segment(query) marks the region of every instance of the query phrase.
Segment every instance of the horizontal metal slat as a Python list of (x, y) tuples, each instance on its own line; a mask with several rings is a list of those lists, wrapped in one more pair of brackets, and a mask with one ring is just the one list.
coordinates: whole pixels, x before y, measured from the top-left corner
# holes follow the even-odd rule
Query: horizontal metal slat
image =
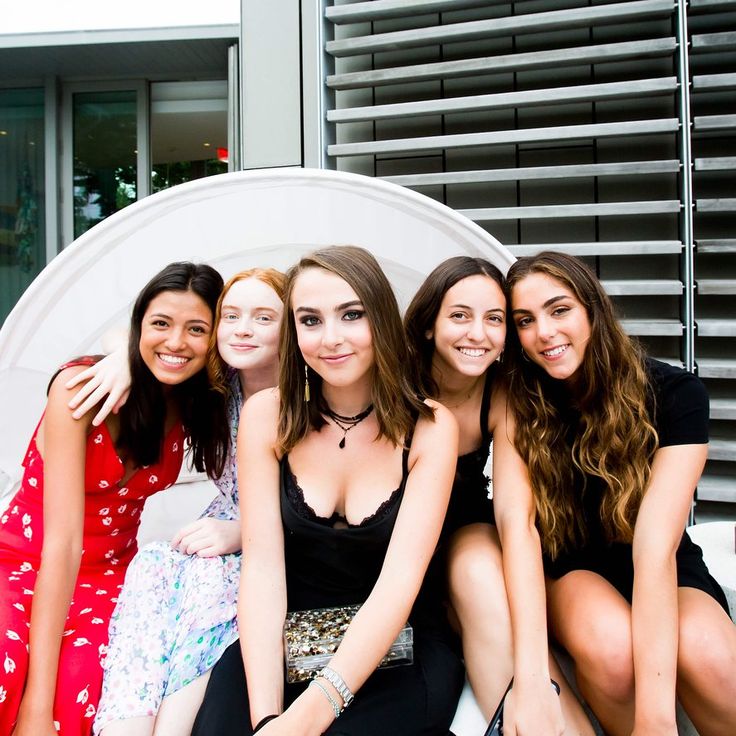
[(680, 165), (678, 160), (624, 162), (605, 164), (579, 164), (555, 166), (509, 168), (471, 171), (456, 171), (383, 177), (385, 181), (411, 187), (508, 181), (585, 178), (596, 176), (624, 176), (679, 172)]
[(461, 42), (496, 37), (580, 27), (595, 27), (603, 24), (620, 23), (673, 14), (674, 0), (637, 0), (598, 6), (589, 6), (474, 21), (360, 36), (330, 41), (325, 44), (325, 51), (337, 57), (341, 57), (438, 44)]
[(671, 55), (676, 48), (676, 38), (669, 37), (644, 40), (493, 56), (413, 65), (330, 75), (326, 79), (326, 85), (332, 89), (341, 90), (437, 79), (445, 79), (485, 74), (503, 73), (543, 68), (618, 61), (630, 58), (645, 58)]
[(736, 336), (736, 319), (697, 319), (696, 323), (697, 335), (704, 337), (732, 337)]
[(326, 7), (325, 16), (328, 20), (337, 25), (359, 22), (374, 21), (393, 18), (458, 10), (487, 5), (489, 0), (373, 0), (369, 2), (357, 2), (345, 5)]
[(631, 280), (603, 280), (602, 283), (607, 293), (611, 296), (665, 295), (682, 295), (684, 286), (680, 280), (650, 279), (633, 279)]
[(679, 160), (655, 160), (598, 164), (579, 164), (555, 166), (509, 168), (484, 170), (439, 172), (435, 173), (402, 175), (381, 177), (386, 181), (409, 187), (512, 181), (554, 179), (565, 179), (598, 176), (624, 176), (663, 173), (677, 173), (680, 169)]
[(696, 211), (701, 212), (736, 212), (736, 198), (719, 198), (715, 199), (696, 199)]
[(709, 442), (708, 455), (708, 459), (712, 460), (731, 461), (736, 461), (736, 440), (732, 440), (717, 438), (711, 438)]
[(573, 243), (527, 244), (519, 245), (505, 244), (506, 248), (516, 257), (534, 255), (544, 250), (554, 250), (577, 256), (639, 255), (652, 254), (674, 254), (682, 252), (683, 246), (681, 241), (610, 241), (608, 242)]
[(697, 284), (697, 293), (705, 295), (732, 295), (736, 294), (736, 279), (698, 279)]
[(736, 88), (736, 73), (719, 73), (721, 74), (693, 75), (693, 91), (697, 92), (703, 90), (713, 91), (722, 90), (730, 90)]
[(711, 419), (728, 420), (736, 420), (736, 399), (724, 398), (719, 399), (710, 399), (710, 415)]
[(679, 200), (652, 201), (632, 202), (566, 204), (514, 207), (465, 209), (456, 210), (473, 221), (482, 222), (501, 221), (519, 219), (549, 219), (571, 217), (613, 216), (647, 214), (677, 213), (681, 209)]
[(715, 157), (711, 158), (695, 158), (695, 171), (715, 171), (732, 170), (736, 171), (736, 157)]
[(427, 115), (448, 114), (493, 109), (502, 109), (586, 101), (590, 102), (633, 97), (641, 95), (657, 95), (675, 91), (677, 87), (677, 77), (666, 77), (599, 84), (583, 85), (459, 97), (329, 110), (327, 114), (328, 121), (337, 123), (389, 119)]
[(633, 319), (625, 319), (620, 321), (627, 333), (636, 336), (681, 336), (683, 333), (683, 326), (681, 322), (677, 320), (655, 320)]
[(736, 502), (736, 478), (727, 476), (718, 476), (707, 474), (698, 481), (698, 499), (704, 501), (714, 501), (731, 503)]
[(703, 378), (728, 379), (736, 379), (736, 360), (732, 359), (702, 358), (698, 358), (696, 362), (698, 375)]
[(627, 121), (621, 122), (553, 127), (520, 129), (399, 139), (328, 145), (328, 156), (346, 156), (388, 153), (405, 153), (432, 150), (550, 141), (556, 141), (673, 132), (677, 131), (679, 126), (678, 119), (668, 119)]
[(693, 120), (693, 126), (696, 131), (702, 131), (725, 130), (736, 128), (736, 115), (710, 115), (708, 116), (696, 116)]
[(704, 239), (696, 241), (696, 246), (699, 253), (736, 253), (736, 239)]
[(692, 35), (691, 43), (693, 51), (711, 52), (721, 50), (732, 50), (736, 45), (736, 32), (724, 32), (720, 33), (696, 34)]
[(700, 10), (713, 10), (736, 9), (736, 0), (690, 0), (690, 6), (691, 10), (699, 11)]

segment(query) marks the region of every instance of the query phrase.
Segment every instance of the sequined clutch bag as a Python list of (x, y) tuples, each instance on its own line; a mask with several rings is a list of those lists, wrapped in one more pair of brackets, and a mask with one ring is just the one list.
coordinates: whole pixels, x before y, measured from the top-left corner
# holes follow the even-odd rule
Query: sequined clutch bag
[[(306, 610), (287, 613), (284, 628), (285, 653), (287, 682), (291, 683), (309, 680), (327, 665), (339, 646), (348, 627), (359, 608), (358, 605)], [(413, 663), (413, 629), (407, 622), (378, 666), (382, 668)]]

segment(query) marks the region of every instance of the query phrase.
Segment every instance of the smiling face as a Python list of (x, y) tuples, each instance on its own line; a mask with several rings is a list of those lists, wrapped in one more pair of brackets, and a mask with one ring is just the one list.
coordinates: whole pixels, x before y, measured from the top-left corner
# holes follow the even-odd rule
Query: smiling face
[(304, 270), (297, 278), (293, 286), (291, 301), (295, 321), (297, 341), (304, 360), (310, 368), (320, 375), (327, 385), (345, 387), (370, 382), (374, 365), (373, 343), (371, 327), (360, 299), (351, 286), (343, 279), (330, 271), (316, 267)]
[(139, 348), (142, 359), (153, 375), (163, 384), (174, 385), (184, 382), (205, 367), (208, 341), (212, 328), (212, 312), (205, 302), (193, 291), (163, 291), (150, 301), (142, 319)]
[(256, 276), (235, 282), (228, 290), (223, 298), (220, 313), (220, 319), (217, 329), (217, 346), (219, 354), (228, 365), (238, 370), (247, 370), (274, 367), (278, 360), (279, 329), (283, 311), (283, 304), (274, 289)]
[(433, 371), (442, 375), (453, 371), (466, 376), (481, 376), (497, 358), (503, 349), (506, 333), (506, 301), (500, 286), (490, 277), (480, 274), (467, 277), (457, 282), (445, 293), (433, 328), (427, 337), (434, 340), (435, 347), (432, 361)]
[(553, 378), (568, 381), (573, 378), (582, 364), (591, 334), (591, 325), (586, 309), (568, 286), (546, 274), (533, 272), (519, 280), (513, 287), (511, 294), (511, 306), (513, 319), (517, 329), (520, 343), (528, 358), (540, 366)]

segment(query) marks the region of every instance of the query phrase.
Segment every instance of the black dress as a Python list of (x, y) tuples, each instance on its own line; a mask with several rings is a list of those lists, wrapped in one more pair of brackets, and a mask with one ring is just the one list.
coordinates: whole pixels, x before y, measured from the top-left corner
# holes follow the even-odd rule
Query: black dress
[[(584, 544), (564, 550), (554, 561), (545, 556), (545, 573), (556, 580), (572, 570), (591, 570), (609, 581), (630, 603), (632, 598), (634, 571), (631, 544), (607, 541), (600, 519), (599, 507), (603, 488), (599, 478), (589, 476), (585, 479), (577, 477), (575, 492), (588, 532), (588, 538)], [(659, 447), (708, 443), (709, 397), (702, 382), (691, 373), (649, 358), (646, 365), (650, 380), (651, 396), (654, 406), (654, 426), (659, 436)], [(702, 551), (684, 531), (676, 555), (678, 586), (698, 588), (709, 594), (728, 612), (728, 605), (723, 591), (708, 571), (702, 556)], [(576, 433), (579, 415), (569, 408), (561, 412), (568, 427), (568, 442), (571, 443)]]
[[(347, 525), (335, 515), (328, 519), (318, 517), (307, 504), (285, 457), (281, 460), (281, 509), (285, 540), (285, 561), (288, 611), (363, 603), (368, 597), (379, 575), (403, 497), (408, 472), (406, 451), (404, 451), (402, 483), (375, 513), (356, 525)], [(409, 618), (414, 630), (414, 664), (376, 670), (357, 692), (354, 702), (325, 732), (331, 736), (376, 736), (381, 733), (396, 736), (446, 736), (463, 686), (463, 666), (453, 646), (440, 601), (433, 595), (420, 595)], [(245, 677), (239, 642), (235, 642), (225, 653), (213, 670), (192, 732), (194, 736), (243, 736), (252, 733)], [(288, 707), (305, 688), (307, 683), (285, 684), (284, 707)]]
[(492, 436), (488, 429), (488, 418), (495, 368), (495, 363), (487, 370), (479, 418), (482, 439), (479, 447), (475, 450), (458, 457), (451, 495), (442, 534), (443, 540), (463, 526), (479, 522), (495, 524), (492, 500), (489, 496), (490, 480), (484, 473), (492, 441)]

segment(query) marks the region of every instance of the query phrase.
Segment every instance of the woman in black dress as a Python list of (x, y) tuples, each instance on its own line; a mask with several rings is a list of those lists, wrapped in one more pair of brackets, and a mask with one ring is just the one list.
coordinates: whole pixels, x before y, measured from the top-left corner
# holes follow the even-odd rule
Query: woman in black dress
[[(387, 279), (372, 256), (358, 247), (331, 247), (305, 257), (288, 274), (280, 350), (281, 370), (279, 389), (258, 393), (244, 406), (238, 443), (238, 469), (243, 527), (243, 564), (239, 609), (240, 641), (228, 650), (213, 671), (193, 734), (310, 736), (324, 733), (363, 736), (382, 734), (447, 736), (462, 685), (462, 665), (443, 635), (440, 612), (428, 601), (415, 602), (438, 539), (449, 497), (457, 453), (457, 424), (450, 413), (435, 402), (417, 400), (408, 380), (406, 348), (397, 305)], [(362, 604), (328, 667), (311, 685), (285, 683), (283, 628), (286, 611)], [(414, 628), (414, 663), (390, 669), (375, 669), (408, 619)]]
[(736, 733), (736, 629), (728, 616), (725, 595), (705, 567), (700, 549), (683, 533), (695, 488), (707, 458), (708, 398), (702, 383), (691, 373), (645, 357), (617, 322), (611, 302), (595, 276), (580, 260), (559, 253), (545, 252), (513, 263), (506, 279), (515, 331), (510, 331), (506, 346), (513, 366), (509, 374), (509, 400), (517, 423), (514, 442), (529, 471), (531, 489), (525, 489), (535, 503), (547, 578), (548, 609), (552, 631), (574, 658), (579, 687), (608, 734), (676, 736), (675, 701), (677, 695), (701, 736)]

